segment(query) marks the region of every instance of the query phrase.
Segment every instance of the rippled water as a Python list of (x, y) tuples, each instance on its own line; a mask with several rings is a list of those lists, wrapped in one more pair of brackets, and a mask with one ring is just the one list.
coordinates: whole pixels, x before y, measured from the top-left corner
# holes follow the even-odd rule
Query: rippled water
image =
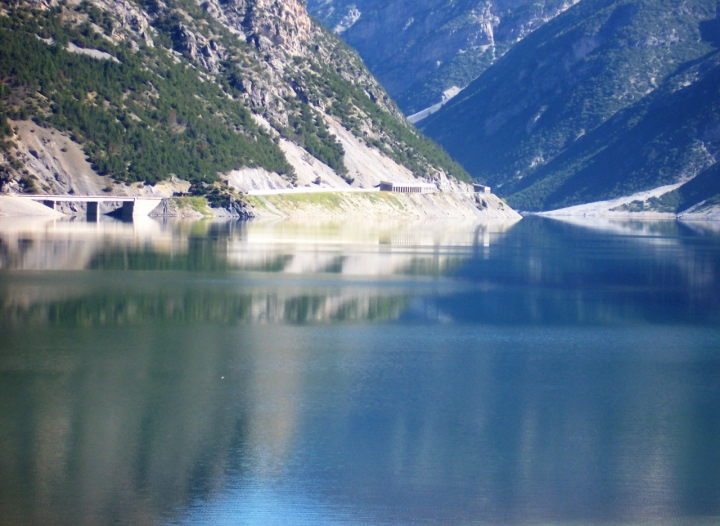
[(709, 224), (606, 222), (572, 224), (530, 217), (514, 225), (214, 223), (77, 223), (0, 219), (0, 524), (471, 525), (720, 525), (720, 227)]

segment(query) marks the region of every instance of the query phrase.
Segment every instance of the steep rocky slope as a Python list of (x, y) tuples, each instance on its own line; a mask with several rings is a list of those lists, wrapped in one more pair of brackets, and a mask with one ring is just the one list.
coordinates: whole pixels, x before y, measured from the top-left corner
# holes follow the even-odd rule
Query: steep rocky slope
[[(720, 16), (714, 0), (584, 0), (522, 41), (437, 114), (422, 122), (425, 130), (459, 159), (474, 177), (488, 182), (514, 206), (527, 210), (546, 210), (644, 192), (644, 196), (618, 206), (618, 212), (653, 211), (677, 213), (711, 204), (719, 192), (716, 165), (720, 152)], [(669, 185), (659, 196), (646, 191)]]
[(358, 51), (373, 72), (408, 115), (413, 114), (448, 98), (467, 85), (514, 44), (577, 1), (575, 0), (459, 0), (450, 2), (442, 0), (308, 0), (308, 7), (312, 14), (339, 34)]
[[(423, 179), (446, 189), (459, 188), (468, 174), (433, 143), (408, 124), (397, 107), (352, 50), (310, 18), (302, 0), (103, 0), (83, 1), (31, 0), (0, 4), (0, 190), (4, 192), (67, 193), (160, 193), (187, 192), (208, 197), (213, 206), (230, 206), (247, 187), (342, 186), (368, 187), (383, 178)], [(362, 162), (371, 153), (374, 162)]]

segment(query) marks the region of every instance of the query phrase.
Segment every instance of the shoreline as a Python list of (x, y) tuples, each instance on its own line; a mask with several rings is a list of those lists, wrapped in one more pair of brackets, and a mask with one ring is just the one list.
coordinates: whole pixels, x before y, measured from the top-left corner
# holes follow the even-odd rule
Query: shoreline
[(523, 217), (493, 194), (478, 194), (447, 192), (441, 192), (426, 194), (408, 194), (370, 190), (368, 191), (336, 192), (293, 192), (253, 194), (245, 197), (256, 218), (281, 218), (306, 220), (316, 218), (330, 219), (359, 218), (434, 219), (479, 220), (519, 220)]
[[(644, 221), (720, 222), (720, 211), (711, 210), (693, 213), (615, 212), (598, 210), (582, 211), (579, 207), (540, 212), (514, 211), (493, 194), (482, 194), (489, 208), (484, 208), (476, 202), (476, 193), (440, 192), (433, 194), (401, 194), (369, 190), (335, 191), (331, 189), (324, 191), (314, 189), (310, 192), (255, 192), (244, 196), (246, 200), (244, 208), (233, 210), (209, 207), (204, 198), (179, 197), (163, 198), (159, 206), (148, 217), (159, 218), (200, 219), (285, 220), (335, 220), (364, 218), (410, 220), (422, 219), (495, 221), (500, 220), (519, 220), (523, 217), (536, 216), (560, 220)], [(77, 218), (86, 215), (83, 208), (67, 213), (52, 209), (39, 202), (10, 195), (0, 195), (0, 217), (45, 217), (50, 219)]]
[[(316, 218), (329, 219), (385, 218), (392, 219), (509, 220), (521, 220), (520, 215), (494, 195), (451, 192), (440, 192), (429, 194), (408, 194), (370, 190), (336, 191), (331, 189), (324, 191), (289, 191), (260, 192), (243, 195), (242, 201), (234, 202), (230, 208), (211, 208), (205, 197), (165, 197), (148, 215), (152, 217), (185, 218), (290, 219), (308, 220)], [(11, 217), (31, 216), (60, 218), (86, 216), (87, 210), (85, 203), (64, 203), (55, 210), (37, 201), (10, 195), (0, 195), (0, 216)], [(115, 208), (104, 208), (99, 215), (112, 215), (116, 213)]]

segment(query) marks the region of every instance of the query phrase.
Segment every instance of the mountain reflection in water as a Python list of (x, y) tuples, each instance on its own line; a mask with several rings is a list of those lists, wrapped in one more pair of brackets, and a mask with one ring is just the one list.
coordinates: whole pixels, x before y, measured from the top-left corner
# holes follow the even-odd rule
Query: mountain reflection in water
[(74, 223), (27, 220), (0, 220), (0, 523), (5, 524), (518, 524), (718, 524), (720, 504), (720, 234), (711, 228), (675, 223), (597, 222), (576, 224), (529, 217), (516, 225), (376, 225), (260, 223)]
[[(5, 319), (24, 320), (36, 317), (64, 322), (103, 323), (144, 323), (162, 320), (220, 322), (289, 322), (396, 319), (406, 302), (407, 293), (383, 277), (437, 278), (477, 252), (489, 248), (491, 238), (501, 234), (513, 224), (466, 225), (466, 229), (442, 229), (442, 225), (409, 224), (360, 226), (347, 224), (300, 225), (289, 223), (172, 223), (162, 228), (161, 224), (148, 218), (139, 223), (108, 222), (99, 224), (38, 221), (17, 224), (0, 232), (0, 268), (11, 270), (45, 270), (43, 276), (18, 274), (4, 285), (3, 312)], [(96, 270), (59, 276), (46, 271)], [(273, 283), (260, 276), (264, 273), (273, 273)], [(147, 271), (133, 273), (133, 280), (127, 279), (126, 271)], [(176, 274), (185, 271), (193, 272), (192, 276)]]

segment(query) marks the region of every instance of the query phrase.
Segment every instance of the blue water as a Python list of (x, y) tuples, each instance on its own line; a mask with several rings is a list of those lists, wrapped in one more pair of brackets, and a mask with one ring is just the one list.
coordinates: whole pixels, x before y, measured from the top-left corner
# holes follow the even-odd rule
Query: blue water
[(479, 525), (720, 525), (720, 227), (699, 224), (618, 222), (572, 224), (530, 217), (515, 225), (498, 227), (405, 225), (368, 227), (241, 224), (56, 224), (0, 225), (0, 524)]

